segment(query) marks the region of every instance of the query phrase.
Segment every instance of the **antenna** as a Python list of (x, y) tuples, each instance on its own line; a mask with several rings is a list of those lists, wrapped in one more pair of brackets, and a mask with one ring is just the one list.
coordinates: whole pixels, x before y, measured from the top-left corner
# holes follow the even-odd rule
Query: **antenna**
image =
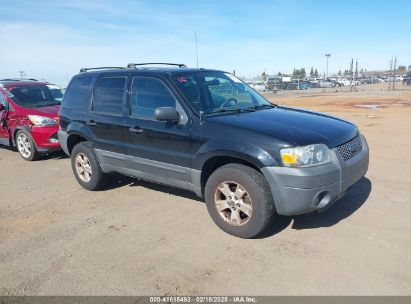
[(196, 30), (194, 33), (195, 37), (195, 41), (196, 57), (196, 64), (197, 68), (199, 67), (198, 62), (198, 48), (197, 37)]

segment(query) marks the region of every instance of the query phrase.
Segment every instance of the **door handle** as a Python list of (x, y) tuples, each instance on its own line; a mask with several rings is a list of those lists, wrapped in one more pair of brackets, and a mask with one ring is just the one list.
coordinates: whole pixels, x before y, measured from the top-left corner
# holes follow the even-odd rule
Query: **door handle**
[(86, 124), (86, 125), (91, 126), (96, 126), (96, 122), (93, 120), (89, 120), (91, 121), (87, 121)]
[(128, 129), (130, 130), (128, 131), (139, 134), (143, 132), (143, 129), (142, 129), (138, 127), (132, 127)]

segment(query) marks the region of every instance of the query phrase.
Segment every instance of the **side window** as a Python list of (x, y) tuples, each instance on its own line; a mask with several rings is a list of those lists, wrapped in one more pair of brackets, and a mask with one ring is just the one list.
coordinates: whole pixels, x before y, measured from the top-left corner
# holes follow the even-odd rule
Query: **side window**
[(193, 107), (197, 112), (200, 112), (201, 108), (201, 98), (199, 88), (199, 86), (197, 82), (193, 76), (183, 76), (175, 78), (174, 79), (174, 80), (176, 84), (182, 92), (183, 94), (187, 100)]
[(122, 114), (123, 100), (125, 89), (126, 81), (126, 77), (105, 77), (100, 80), (97, 84), (94, 90), (93, 95), (92, 110), (101, 113), (113, 114), (118, 115)]
[(0, 105), (4, 105), (2, 106), (6, 107), (7, 101), (7, 100), (3, 92), (0, 90)]
[(212, 99), (215, 106), (219, 106), (225, 101), (229, 99), (235, 99), (239, 103), (252, 104), (253, 103), (251, 94), (244, 89), (244, 85), (241, 83), (237, 83), (235, 85), (227, 79), (218, 77), (205, 77), (205, 84), (208, 88), (211, 94)]
[(176, 99), (164, 83), (159, 80), (154, 78), (138, 77), (133, 77), (131, 89), (130, 106), (130, 116), (138, 117), (139, 118), (154, 119), (154, 110), (159, 107), (176, 107)]
[(76, 78), (71, 81), (64, 96), (62, 107), (65, 108), (77, 110), (84, 110), (88, 108), (88, 98), (92, 81), (92, 77), (84, 77), (80, 78)]

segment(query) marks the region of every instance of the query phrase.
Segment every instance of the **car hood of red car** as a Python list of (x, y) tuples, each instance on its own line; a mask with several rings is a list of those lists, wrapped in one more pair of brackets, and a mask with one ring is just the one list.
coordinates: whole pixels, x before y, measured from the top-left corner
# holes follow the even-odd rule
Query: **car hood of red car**
[(58, 116), (60, 108), (60, 105), (54, 105), (52, 106), (48, 106), (35, 108), (36, 113), (37, 112), (42, 112), (38, 114), (40, 115), (43, 113), (48, 114), (52, 116)]

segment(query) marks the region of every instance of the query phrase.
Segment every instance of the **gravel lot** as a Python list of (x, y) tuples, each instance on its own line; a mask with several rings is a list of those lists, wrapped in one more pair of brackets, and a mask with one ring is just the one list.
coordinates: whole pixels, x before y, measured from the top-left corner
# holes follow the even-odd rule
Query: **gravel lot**
[[(0, 148), (0, 295), (247, 295), (312, 295), (316, 294), (359, 295), (411, 295), (411, 188), (409, 155), (411, 150), (411, 91), (382, 92), (375, 90), (355, 92), (324, 92), (319, 90), (287, 94), (269, 94), (269, 98), (277, 103), (331, 113), (355, 122), (368, 139), (370, 147), (370, 168), (367, 176), (351, 189), (345, 197), (324, 213), (289, 218), (281, 216), (267, 234), (256, 240), (242, 240), (221, 232), (209, 217), (204, 204), (191, 193), (124, 177), (116, 177), (105, 191), (90, 193), (80, 187), (72, 174), (69, 159), (60, 153), (50, 155), (39, 161), (29, 163), (22, 160), (16, 151)], [(358, 107), (358, 105), (377, 104), (383, 107), (377, 109)]]

